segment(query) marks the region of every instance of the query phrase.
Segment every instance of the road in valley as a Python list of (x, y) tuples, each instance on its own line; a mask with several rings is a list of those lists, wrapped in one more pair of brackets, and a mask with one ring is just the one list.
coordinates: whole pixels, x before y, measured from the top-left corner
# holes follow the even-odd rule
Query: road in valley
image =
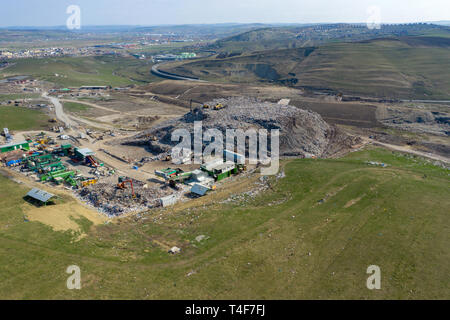
[(206, 81), (198, 79), (199, 78), (193, 78), (175, 74), (159, 70), (159, 66), (163, 65), (161, 64), (155, 64), (157, 65), (153, 65), (151, 69), (151, 73), (157, 76), (168, 79), (177, 80), (183, 80), (201, 82), (206, 82)]

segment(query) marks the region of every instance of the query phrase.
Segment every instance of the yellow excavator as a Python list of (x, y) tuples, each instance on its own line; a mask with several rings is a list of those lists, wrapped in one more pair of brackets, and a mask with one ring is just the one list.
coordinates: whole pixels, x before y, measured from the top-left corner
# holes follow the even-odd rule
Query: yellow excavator
[(86, 187), (90, 185), (96, 184), (98, 181), (98, 179), (90, 179), (88, 180), (82, 181), (82, 186), (85, 187)]
[(212, 109), (216, 110), (220, 110), (224, 108), (224, 106), (220, 103), (219, 103)]

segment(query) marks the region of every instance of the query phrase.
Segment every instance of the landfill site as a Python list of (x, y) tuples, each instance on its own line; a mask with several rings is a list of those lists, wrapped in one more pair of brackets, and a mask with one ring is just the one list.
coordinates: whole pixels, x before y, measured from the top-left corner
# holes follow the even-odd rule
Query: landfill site
[[(244, 160), (248, 157), (248, 142), (244, 152), (225, 146), (222, 153), (204, 159), (202, 164), (193, 164), (194, 154), (190, 150), (182, 158), (172, 159), (172, 151), (178, 142), (171, 139), (176, 129), (185, 129), (192, 134), (194, 130), (194, 122), (201, 121), (203, 130), (216, 129), (225, 134), (227, 129), (257, 130), (264, 129), (268, 131), (268, 153), (270, 154), (271, 129), (279, 129), (280, 157), (321, 158), (335, 156), (350, 150), (361, 143), (359, 139), (345, 133), (336, 127), (326, 123), (319, 114), (289, 105), (289, 100), (283, 99), (277, 103), (259, 100), (254, 97), (237, 96), (226, 98), (214, 98), (202, 103), (191, 104), (184, 114), (176, 113), (151, 125), (146, 129), (126, 130), (121, 128), (90, 126), (90, 122), (73, 114), (66, 114), (59, 100), (65, 96), (52, 93), (43, 93), (42, 97), (48, 100), (55, 117), (51, 119), (50, 130), (34, 132), (9, 132), (8, 128), (3, 128), (0, 159), (3, 165), (24, 175), (30, 179), (53, 188), (63, 188), (71, 191), (73, 195), (86, 205), (109, 217), (116, 217), (131, 213), (141, 212), (159, 207), (167, 207), (199, 197), (204, 197), (220, 188), (227, 188), (227, 181), (230, 177), (256, 174), (260, 165), (250, 164)], [(107, 87), (97, 88), (93, 86), (92, 91), (106, 91)], [(40, 204), (47, 205), (50, 201), (37, 198)], [(202, 150), (209, 144), (203, 141)]]

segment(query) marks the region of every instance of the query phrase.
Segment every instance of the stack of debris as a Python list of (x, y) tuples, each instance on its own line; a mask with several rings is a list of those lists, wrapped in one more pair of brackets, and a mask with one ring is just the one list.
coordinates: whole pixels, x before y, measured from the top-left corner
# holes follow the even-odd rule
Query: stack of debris
[[(280, 129), (280, 155), (287, 156), (305, 157), (307, 155), (313, 155), (319, 157), (330, 155), (330, 150), (335, 148), (332, 144), (339, 143), (346, 144), (348, 136), (342, 133), (338, 129), (327, 124), (317, 113), (292, 106), (260, 101), (256, 99), (244, 97), (234, 97), (225, 99), (216, 99), (206, 104), (211, 105), (220, 105), (227, 106), (218, 110), (203, 108), (197, 108), (180, 118), (167, 121), (160, 124), (150, 130), (145, 131), (133, 137), (122, 141), (123, 144), (138, 145), (146, 145), (155, 155), (170, 151), (177, 143), (171, 140), (173, 131), (177, 129), (185, 129), (189, 131), (193, 140), (193, 121), (202, 121), (203, 130), (212, 129), (219, 129), (225, 135), (226, 129), (241, 129), (245, 131), (249, 129), (267, 129), (269, 133), (271, 129)], [(147, 139), (150, 135), (153, 139)], [(270, 150), (270, 138), (268, 149)], [(354, 143), (350, 140), (349, 144)]]
[(149, 208), (157, 207), (161, 205), (160, 198), (168, 195), (174, 192), (169, 187), (163, 188), (158, 186), (152, 187), (140, 181), (124, 177), (124, 179), (133, 181), (133, 190), (129, 187), (123, 189), (119, 188), (114, 184), (99, 183), (82, 189), (77, 192), (78, 197), (83, 201), (88, 203), (103, 213), (109, 216), (119, 216), (128, 212), (145, 210)]

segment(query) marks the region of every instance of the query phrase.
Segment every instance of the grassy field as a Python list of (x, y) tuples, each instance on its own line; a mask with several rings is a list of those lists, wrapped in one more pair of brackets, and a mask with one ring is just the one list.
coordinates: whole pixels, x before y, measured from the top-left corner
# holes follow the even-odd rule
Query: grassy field
[(25, 99), (35, 99), (40, 97), (40, 94), (36, 93), (22, 93), (8, 94), (4, 94), (0, 93), (0, 101), (18, 100)]
[(209, 81), (244, 83), (271, 82), (291, 85), (302, 88), (339, 92), (346, 94), (379, 97), (413, 99), (450, 99), (450, 59), (449, 40), (445, 37), (402, 37), (398, 39), (382, 39), (353, 43), (334, 43), (312, 48), (302, 48), (264, 51), (225, 58), (211, 58), (164, 66), (164, 70), (180, 74), (198, 77)]
[(66, 87), (86, 85), (100, 85), (123, 86), (133, 84), (144, 84), (150, 82), (152, 78), (149, 71), (151, 67), (151, 63), (133, 58), (105, 56), (97, 57), (72, 57), (16, 60), (15, 64), (1, 71), (2, 76), (21, 75), (25, 74), (54, 83), (62, 87)]
[(90, 108), (89, 106), (81, 103), (71, 102), (64, 102), (64, 104), (63, 105), (65, 110), (71, 112), (81, 112), (89, 110)]
[(36, 130), (45, 129), (48, 127), (48, 123), (49, 117), (44, 113), (40, 111), (22, 107), (18, 107), (0, 106), (0, 127), (3, 128), (7, 127), (10, 130)]
[[(49, 226), (36, 222), (24, 222), (22, 205), (25, 188), (0, 176), (0, 238), (2, 244), (0, 251), (0, 297), (10, 299), (61, 298), (101, 299), (110, 298), (167, 299), (171, 298), (252, 299), (344, 298), (359, 299), (413, 299), (450, 298), (448, 275), (450, 271), (450, 252), (448, 208), (450, 204), (448, 171), (418, 159), (375, 148), (350, 154), (344, 159), (324, 160), (294, 160), (284, 163), (285, 178), (271, 180), (271, 190), (261, 196), (230, 204), (221, 204), (208, 198), (194, 200), (191, 204), (146, 214), (146, 220), (125, 219), (95, 227), (85, 219), (75, 220), (87, 236), (75, 242), (77, 235), (67, 231), (53, 231)], [(74, 264), (81, 267), (82, 289), (73, 291), (66, 289), (66, 267)], [(381, 290), (366, 289), (367, 267), (374, 264), (381, 267)], [(166, 251), (172, 244), (182, 247), (182, 254), (171, 256)], [(367, 160), (384, 162), (390, 165), (385, 168), (366, 165)], [(208, 238), (199, 243), (194, 239), (200, 234)]]

